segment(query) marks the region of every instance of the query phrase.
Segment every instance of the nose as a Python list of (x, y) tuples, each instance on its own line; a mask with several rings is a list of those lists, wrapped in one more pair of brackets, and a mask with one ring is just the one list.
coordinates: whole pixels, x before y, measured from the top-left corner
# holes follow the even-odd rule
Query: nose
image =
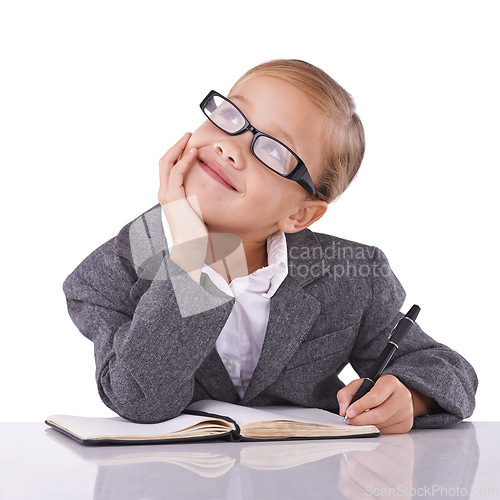
[(243, 168), (245, 157), (244, 150), (247, 149), (250, 154), (250, 143), (247, 144), (246, 133), (236, 136), (227, 136), (218, 140), (214, 144), (214, 149), (218, 155), (222, 156), (222, 159), (229, 163), (234, 167), (239, 169)]

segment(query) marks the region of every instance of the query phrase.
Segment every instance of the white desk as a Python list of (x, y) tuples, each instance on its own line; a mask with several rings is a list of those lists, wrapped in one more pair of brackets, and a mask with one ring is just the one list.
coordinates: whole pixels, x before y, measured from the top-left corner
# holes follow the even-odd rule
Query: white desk
[(34, 499), (38, 500), (99, 499), (111, 500), (144, 499), (231, 499), (267, 499), (408, 498), (446, 497), (459, 498), (478, 497), (495, 498), (500, 496), (500, 470), (499, 466), (500, 422), (467, 422), (449, 429), (412, 431), (408, 434), (359, 439), (252, 443), (234, 443), (218, 441), (164, 445), (91, 447), (81, 445), (42, 423), (0, 423), (0, 500)]

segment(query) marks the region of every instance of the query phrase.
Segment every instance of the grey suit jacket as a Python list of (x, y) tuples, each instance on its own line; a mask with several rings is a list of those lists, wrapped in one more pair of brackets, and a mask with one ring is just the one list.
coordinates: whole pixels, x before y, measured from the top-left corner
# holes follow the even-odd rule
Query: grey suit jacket
[[(167, 244), (161, 221), (161, 205), (157, 204), (123, 227), (117, 235), (104, 243), (80, 263), (62, 284), (70, 316), (80, 332), (94, 342), (98, 392), (104, 403), (121, 416), (137, 422), (157, 422), (175, 417), (191, 402), (209, 398), (245, 405), (297, 405), (322, 408), (338, 412), (336, 392), (344, 386), (337, 375), (348, 362), (362, 377), (385, 345), (391, 330), (400, 318), (405, 292), (390, 268), (385, 255), (377, 248), (305, 229), (295, 234), (286, 234), (289, 273), (271, 299), (269, 318), (261, 355), (244, 397), (240, 399), (215, 348), (215, 343), (230, 314), (235, 300), (218, 289), (204, 272), (200, 285), (168, 258)], [(434, 398), (442, 412), (415, 418), (414, 427), (445, 427), (473, 414), (478, 377), (470, 364), (456, 352), (432, 339), (416, 323), (384, 373), (395, 375), (406, 385)]]

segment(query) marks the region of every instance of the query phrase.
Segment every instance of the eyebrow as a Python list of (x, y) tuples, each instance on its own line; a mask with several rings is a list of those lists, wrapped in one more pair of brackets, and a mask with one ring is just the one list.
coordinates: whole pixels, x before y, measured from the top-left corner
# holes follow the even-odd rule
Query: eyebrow
[[(289, 134), (278, 124), (274, 122), (270, 123), (270, 127), (277, 131), (277, 134), (285, 140), (281, 142), (283, 142), (288, 146), (295, 150), (295, 145), (293, 140)], [(253, 108), (252, 104), (243, 96), (236, 94), (227, 97), (232, 100), (235, 99), (240, 100), (246, 107)]]

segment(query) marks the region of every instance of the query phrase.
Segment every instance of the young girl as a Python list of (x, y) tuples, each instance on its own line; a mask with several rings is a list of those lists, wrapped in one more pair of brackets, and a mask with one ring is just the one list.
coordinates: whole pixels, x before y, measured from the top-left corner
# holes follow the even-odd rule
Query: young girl
[(245, 405), (297, 405), (323, 408), (346, 416), (352, 425), (376, 424), (383, 433), (403, 433), (414, 427), (445, 427), (473, 414), (477, 377), (471, 365), (457, 353), (427, 336), (416, 323), (387, 368), (367, 395), (348, 406), (362, 380), (358, 379), (345, 386), (337, 376), (348, 362), (363, 377), (383, 348), (394, 325), (401, 318), (405, 292), (378, 248), (311, 231), (308, 227), (325, 214), (328, 204), (344, 191), (359, 169), (364, 153), (364, 131), (350, 95), (321, 69), (300, 60), (275, 60), (254, 67), (238, 80), (227, 97), (211, 90), (200, 104), (206, 120), (194, 133), (185, 135), (160, 159), (159, 203), (123, 227), (119, 233), (91, 253), (64, 281), (69, 314), (81, 333), (94, 342), (98, 391), (104, 403), (121, 416), (137, 422), (157, 422), (177, 416), (190, 402), (210, 398)]

